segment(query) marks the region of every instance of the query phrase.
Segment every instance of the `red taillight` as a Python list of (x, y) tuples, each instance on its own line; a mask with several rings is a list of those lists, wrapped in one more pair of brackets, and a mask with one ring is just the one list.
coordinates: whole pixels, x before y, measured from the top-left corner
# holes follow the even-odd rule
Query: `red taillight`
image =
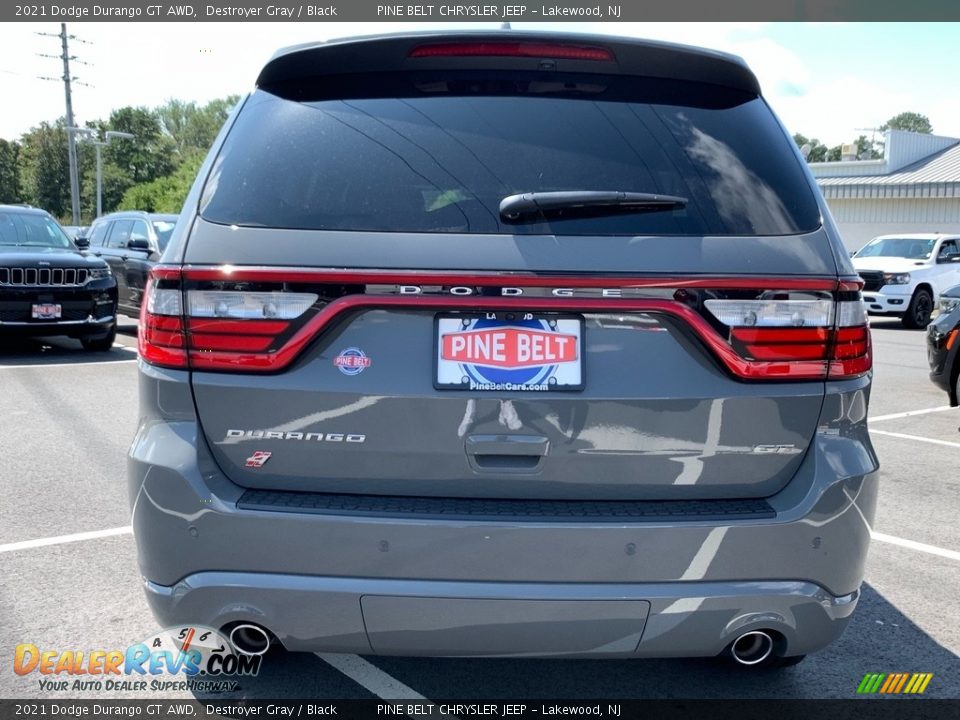
[[(153, 271), (147, 281), (141, 307), (138, 340), (139, 355), (145, 361), (155, 365), (174, 368), (187, 369), (186, 341), (178, 302), (168, 307), (161, 307), (162, 303), (158, 303), (158, 290), (172, 290), (172, 288), (158, 288), (158, 283), (177, 285), (175, 292), (179, 295), (179, 273), (172, 277), (165, 268)], [(163, 299), (169, 302), (172, 296), (169, 295)]]
[(276, 346), (295, 320), (311, 308), (318, 295), (310, 293), (285, 292), (281, 289), (249, 291), (225, 288), (205, 289), (184, 288), (182, 280), (191, 280), (189, 272), (160, 266), (153, 271), (146, 287), (141, 312), (139, 340), (140, 355), (147, 362), (166, 367), (186, 369), (270, 369)]
[(735, 345), (742, 349), (744, 355), (753, 359), (766, 361), (779, 360), (825, 360), (829, 333), (828, 328), (733, 328), (730, 334)]
[[(860, 376), (872, 368), (870, 339), (865, 308), (860, 298), (836, 301), (825, 296), (805, 297), (795, 300), (788, 292), (768, 291), (755, 300), (711, 299), (706, 301), (707, 309), (729, 328), (730, 345), (744, 359), (763, 364), (765, 376), (801, 379), (838, 379)], [(853, 292), (850, 287), (842, 287), (843, 292)]]
[(413, 58), (444, 57), (519, 57), (597, 61), (614, 61), (615, 57), (609, 49), (592, 46), (586, 46), (529, 42), (462, 42), (421, 45), (413, 49), (409, 56)]
[(854, 301), (842, 301), (838, 303), (837, 324), (833, 340), (828, 375), (829, 379), (841, 379), (860, 376), (872, 369), (872, 345), (866, 310), (862, 300), (858, 299)]

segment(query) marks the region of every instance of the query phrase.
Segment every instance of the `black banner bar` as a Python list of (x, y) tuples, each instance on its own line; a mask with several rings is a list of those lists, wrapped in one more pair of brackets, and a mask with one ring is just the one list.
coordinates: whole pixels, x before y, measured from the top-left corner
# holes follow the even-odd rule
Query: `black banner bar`
[(375, 21), (406, 22), (638, 22), (695, 20), (704, 21), (937, 21), (960, 20), (960, 2), (954, 0), (760, 0), (620, 0), (597, 2), (586, 0), (554, 0), (547, 2), (490, 2), (486, 3), (394, 2), (387, 0), (319, 0), (307, 3), (280, 0), (276, 3), (221, 0), (201, 2), (160, 2), (148, 0), (64, 0), (60, 2), (27, 2), (3, 3), (0, 7), (0, 21), (45, 21), (68, 22), (84, 21), (191, 22), (251, 21), (300, 22), (358, 22)]
[(960, 715), (960, 700), (942, 700), (930, 698), (871, 698), (844, 700), (528, 700), (396, 700), (226, 700), (222, 699), (140, 700), (0, 700), (0, 719), (93, 718), (104, 720), (135, 718), (163, 718), (181, 720), (304, 718), (315, 720), (342, 718), (353, 720), (381, 720), (385, 718), (432, 720), (565, 720), (576, 717), (609, 720), (789, 720), (952, 720)]

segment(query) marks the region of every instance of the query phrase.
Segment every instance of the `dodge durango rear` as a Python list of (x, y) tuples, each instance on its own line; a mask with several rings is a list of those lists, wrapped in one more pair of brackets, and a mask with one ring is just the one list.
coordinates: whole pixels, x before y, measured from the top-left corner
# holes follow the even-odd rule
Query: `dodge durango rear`
[(789, 666), (839, 637), (857, 604), (876, 500), (878, 465), (865, 425), (873, 364), (861, 282), (806, 166), (741, 59), (711, 51), (632, 39), (502, 31), (384, 36), (305, 45), (278, 52), (230, 118), (200, 171), (169, 244), (146, 284), (140, 319), (141, 419), (129, 460), (129, 489), (141, 568), (152, 609), (165, 624), (196, 623), (221, 630), (252, 651), (268, 640), (291, 650), (411, 655), (637, 657), (730, 656), (744, 666)]

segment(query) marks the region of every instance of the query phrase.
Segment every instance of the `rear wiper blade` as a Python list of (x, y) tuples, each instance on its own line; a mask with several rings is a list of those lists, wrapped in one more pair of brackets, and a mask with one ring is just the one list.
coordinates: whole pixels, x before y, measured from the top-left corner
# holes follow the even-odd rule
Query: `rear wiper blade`
[(527, 216), (553, 212), (567, 212), (571, 210), (583, 209), (593, 213), (609, 208), (613, 212), (633, 211), (642, 212), (675, 209), (687, 206), (688, 199), (683, 197), (639, 192), (615, 191), (574, 190), (568, 191), (533, 192), (511, 195), (502, 199), (499, 208), (501, 217), (508, 221), (517, 221)]

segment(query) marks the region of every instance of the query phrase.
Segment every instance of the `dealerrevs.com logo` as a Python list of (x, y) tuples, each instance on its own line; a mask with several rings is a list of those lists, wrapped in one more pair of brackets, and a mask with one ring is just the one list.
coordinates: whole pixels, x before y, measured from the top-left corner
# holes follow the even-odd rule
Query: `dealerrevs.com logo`
[(236, 690), (238, 676), (254, 676), (259, 673), (262, 657), (269, 646), (265, 644), (254, 653), (240, 650), (223, 634), (211, 628), (200, 626), (185, 626), (166, 630), (124, 649), (62, 650), (41, 648), (31, 642), (16, 645), (13, 670), (18, 676), (36, 677), (41, 690), (48, 691), (184, 691), (222, 692)]

